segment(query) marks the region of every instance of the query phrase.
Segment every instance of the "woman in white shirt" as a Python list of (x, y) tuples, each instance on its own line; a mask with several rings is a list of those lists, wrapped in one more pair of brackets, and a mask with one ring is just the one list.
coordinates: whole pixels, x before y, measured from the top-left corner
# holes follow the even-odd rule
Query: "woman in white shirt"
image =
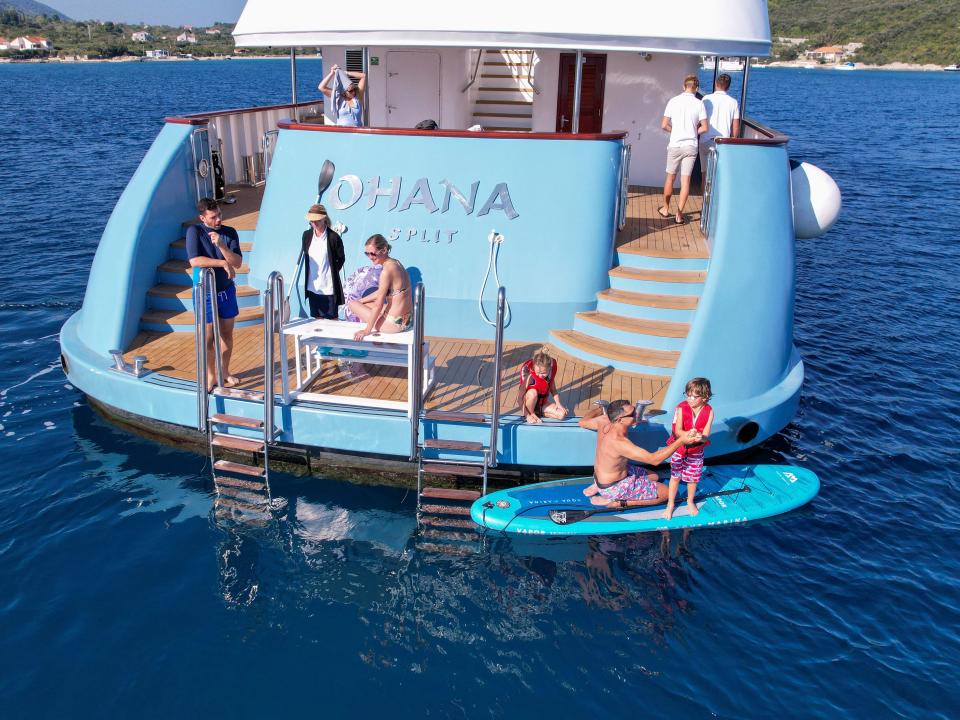
[(307, 211), (306, 218), (312, 226), (302, 234), (302, 254), (306, 262), (306, 270), (304, 274), (304, 292), (309, 304), (310, 314), (313, 318), (337, 319), (339, 308), (345, 301), (340, 277), (340, 273), (345, 261), (345, 254), (342, 239), (336, 232), (329, 228), (329, 218), (323, 204), (315, 204)]

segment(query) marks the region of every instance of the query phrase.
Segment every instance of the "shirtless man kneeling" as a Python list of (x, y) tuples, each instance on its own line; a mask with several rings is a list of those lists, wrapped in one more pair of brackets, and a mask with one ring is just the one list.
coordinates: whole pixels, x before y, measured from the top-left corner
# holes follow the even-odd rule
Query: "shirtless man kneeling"
[(606, 506), (617, 501), (622, 507), (654, 505), (666, 502), (669, 494), (668, 485), (657, 481), (656, 474), (630, 462), (640, 462), (655, 466), (665, 461), (681, 446), (698, 442), (700, 437), (696, 430), (691, 430), (666, 447), (651, 453), (635, 445), (627, 436), (627, 431), (637, 422), (637, 411), (635, 406), (627, 400), (617, 400), (609, 404), (606, 409), (597, 407), (588, 412), (579, 422), (580, 427), (598, 432), (595, 459), (595, 483), (584, 490), (584, 494), (591, 498), (591, 503), (598, 506)]

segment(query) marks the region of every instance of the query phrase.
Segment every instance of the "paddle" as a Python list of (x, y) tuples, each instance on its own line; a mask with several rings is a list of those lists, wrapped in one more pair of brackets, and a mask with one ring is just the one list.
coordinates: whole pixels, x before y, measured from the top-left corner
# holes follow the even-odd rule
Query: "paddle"
[(335, 169), (334, 165), (329, 159), (324, 159), (318, 179), (318, 193), (316, 202), (320, 203), (323, 194), (330, 185), (332, 181)]
[[(557, 525), (567, 525), (578, 522), (598, 513), (617, 512), (642, 508), (649, 508), (656, 507), (655, 505), (645, 506), (631, 506), (625, 507), (608, 505), (587, 510), (573, 509), (561, 510), (553, 509), (548, 512), (548, 517)], [(694, 498), (695, 502), (702, 501), (710, 498), (752, 491), (748, 485), (738, 488), (708, 493)]]

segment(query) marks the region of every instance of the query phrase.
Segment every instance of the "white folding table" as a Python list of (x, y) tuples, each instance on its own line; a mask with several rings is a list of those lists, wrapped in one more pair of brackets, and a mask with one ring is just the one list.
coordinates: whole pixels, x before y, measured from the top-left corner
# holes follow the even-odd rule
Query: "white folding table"
[[(295, 337), (295, 351), (296, 387), (285, 391), (284, 403), (297, 399), (346, 405), (410, 411), (414, 407), (412, 374), (414, 335), (412, 330), (396, 333), (379, 333), (366, 336), (361, 341), (354, 340), (355, 333), (365, 328), (366, 323), (321, 319), (299, 319), (282, 326), (282, 335)], [(335, 359), (355, 363), (407, 367), (407, 401), (398, 401), (311, 392), (304, 390), (319, 377), (322, 371), (321, 359)], [(425, 398), (434, 383), (434, 359), (429, 353), (429, 343), (424, 340), (424, 372), (423, 393)]]

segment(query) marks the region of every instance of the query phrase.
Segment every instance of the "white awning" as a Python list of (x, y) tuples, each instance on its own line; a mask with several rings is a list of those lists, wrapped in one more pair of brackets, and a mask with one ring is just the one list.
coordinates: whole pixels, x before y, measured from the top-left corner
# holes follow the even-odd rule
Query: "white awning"
[(536, 2), (498, 5), (496, 11), (482, 3), (423, 0), (414, 4), (388, 0), (368, 0), (362, 3), (331, 4), (308, 0), (248, 0), (233, 33), (237, 47), (434, 47), (576, 49), (595, 51), (649, 51), (732, 56), (768, 56), (771, 42), (766, 0), (612, 0), (599, 4), (594, 12), (584, 6)]

